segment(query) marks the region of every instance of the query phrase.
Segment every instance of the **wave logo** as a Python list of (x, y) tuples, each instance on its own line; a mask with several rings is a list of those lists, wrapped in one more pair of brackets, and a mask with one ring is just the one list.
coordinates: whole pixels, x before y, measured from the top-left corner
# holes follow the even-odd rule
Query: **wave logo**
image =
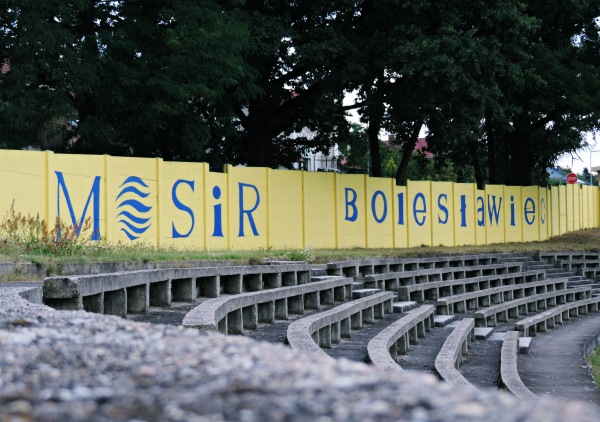
[(121, 230), (125, 233), (130, 240), (134, 240), (138, 238), (149, 229), (151, 225), (149, 213), (153, 207), (148, 205), (144, 201), (150, 194), (149, 187), (141, 178), (134, 176), (130, 176), (121, 184), (119, 193), (115, 201), (118, 203), (117, 210), (121, 210), (117, 215), (119, 225), (121, 226)]

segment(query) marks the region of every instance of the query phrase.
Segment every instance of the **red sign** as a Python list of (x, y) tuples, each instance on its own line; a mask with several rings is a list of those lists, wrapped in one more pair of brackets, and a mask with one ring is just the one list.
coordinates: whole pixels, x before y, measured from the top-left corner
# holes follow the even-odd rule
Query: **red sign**
[(569, 184), (574, 184), (576, 183), (578, 179), (576, 174), (574, 173), (569, 173), (566, 177), (566, 182)]

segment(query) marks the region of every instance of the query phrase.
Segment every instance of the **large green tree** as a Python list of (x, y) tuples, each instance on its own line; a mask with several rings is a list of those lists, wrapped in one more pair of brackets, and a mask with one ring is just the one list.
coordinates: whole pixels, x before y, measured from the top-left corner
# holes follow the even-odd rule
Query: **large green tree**
[[(0, 45), (6, 46), (1, 54), (10, 61), (11, 71), (1, 77), (0, 101), (3, 111), (0, 115), (0, 132), (4, 146), (15, 147), (32, 142), (27, 137), (32, 125), (40, 125), (51, 117), (66, 116), (78, 121), (76, 150), (84, 152), (160, 156), (170, 159), (203, 159), (210, 136), (210, 125), (204, 114), (214, 114), (226, 90), (239, 83), (240, 79), (251, 80), (240, 54), (248, 40), (246, 28), (238, 19), (235, 2), (211, 0), (139, 0), (117, 1), (79, 0), (50, 0), (42, 2), (30, 0), (0, 0)], [(219, 113), (219, 119), (226, 121), (231, 118)]]

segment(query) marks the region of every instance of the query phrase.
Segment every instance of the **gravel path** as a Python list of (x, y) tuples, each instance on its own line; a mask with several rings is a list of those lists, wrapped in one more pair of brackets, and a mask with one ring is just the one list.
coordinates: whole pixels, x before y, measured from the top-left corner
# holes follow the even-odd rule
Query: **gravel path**
[(343, 359), (337, 360), (300, 353), (285, 347), (236, 336), (227, 337), (217, 334), (201, 334), (194, 330), (165, 325), (133, 322), (115, 317), (73, 311), (61, 312), (27, 302), (16, 295), (19, 289), (3, 289), (0, 294), (0, 421), (129, 421), (134, 420), (163, 421), (326, 421), (370, 421), (374, 420), (415, 421), (507, 421), (542, 420), (546, 422), (577, 420), (583, 422), (598, 420), (595, 409), (579, 402), (543, 401), (539, 403), (525, 403), (505, 394), (487, 392), (461, 391), (430, 376), (406, 373), (399, 376), (380, 371), (373, 367)]

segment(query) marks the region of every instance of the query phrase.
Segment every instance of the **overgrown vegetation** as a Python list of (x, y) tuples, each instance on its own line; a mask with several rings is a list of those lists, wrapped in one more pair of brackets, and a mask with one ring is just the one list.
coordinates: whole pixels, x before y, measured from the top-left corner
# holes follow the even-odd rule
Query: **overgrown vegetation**
[[(542, 242), (446, 247), (442, 246), (395, 249), (314, 249), (310, 248), (296, 249), (261, 249), (242, 251), (214, 250), (209, 251), (195, 250), (180, 250), (170, 247), (157, 247), (143, 243), (113, 243), (89, 240), (90, 221), (85, 221), (81, 228), (66, 225), (57, 220), (51, 229), (40, 217), (25, 216), (11, 210), (0, 224), (0, 262), (32, 262), (54, 274), (60, 274), (63, 265), (73, 263), (108, 262), (150, 262), (196, 260), (201, 261), (226, 260), (238, 263), (260, 264), (270, 260), (304, 261), (318, 264), (337, 260), (354, 259), (370, 257), (412, 257), (453, 254), (509, 252), (524, 253), (535, 251), (600, 250), (600, 229), (589, 229), (565, 234)], [(19, 279), (19, 274), (9, 276)]]

